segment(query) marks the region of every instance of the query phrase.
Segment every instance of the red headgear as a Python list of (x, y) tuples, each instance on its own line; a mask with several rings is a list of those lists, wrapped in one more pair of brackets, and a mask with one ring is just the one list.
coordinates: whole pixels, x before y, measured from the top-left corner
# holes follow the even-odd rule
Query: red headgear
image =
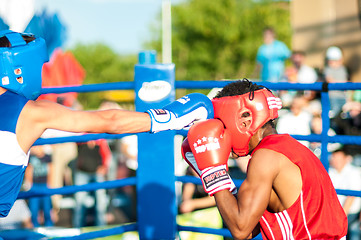
[[(224, 124), (226, 129), (230, 129), (231, 133), (232, 149), (238, 156), (243, 156), (249, 153), (249, 143), (250, 139), (260, 127), (261, 127), (267, 122), (278, 117), (278, 111), (282, 106), (281, 100), (273, 95), (268, 89), (261, 89), (253, 92), (235, 96), (229, 96), (213, 99), (212, 101), (214, 108), (214, 118), (220, 119)], [(242, 124), (250, 119), (251, 123), (246, 127)], [(245, 113), (249, 113), (249, 117), (240, 117)]]

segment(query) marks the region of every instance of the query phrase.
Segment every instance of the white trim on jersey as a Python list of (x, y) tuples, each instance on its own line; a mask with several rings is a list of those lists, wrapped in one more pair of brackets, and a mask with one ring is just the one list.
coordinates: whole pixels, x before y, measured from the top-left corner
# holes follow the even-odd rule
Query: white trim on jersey
[(285, 211), (287, 210), (283, 211), (284, 216), (287, 222), (290, 227), (290, 239), (293, 240), (294, 240), (293, 231), (293, 224), (291, 219), (287, 211)]
[(262, 216), (261, 219), (262, 217), (262, 219), (265, 223), (271, 235), (273, 240), (275, 240), (275, 238), (273, 234), (272, 230), (269, 225), (266, 219)]
[(275, 215), (283, 236), (283, 239), (288, 240), (294, 240), (293, 233), (293, 223), (292, 223), (287, 211), (285, 209), (285, 211), (277, 213), (275, 213)]
[(19, 145), (15, 134), (11, 132), (4, 131), (0, 131), (0, 153), (1, 151), (0, 163), (17, 166), (27, 166), (29, 157), (29, 152), (28, 154), (24, 153), (24, 152)]
[(303, 203), (303, 192), (302, 190), (300, 194), (300, 198), (301, 208), (302, 214), (304, 225), (305, 228), (309, 238), (309, 240), (313, 239), (312, 238), (310, 234), (309, 230), (307, 226), (307, 222), (306, 220), (304, 208)]
[(290, 239), (286, 236), (288, 235), (286, 232), (286, 228), (287, 230), (286, 226), (283, 225), (283, 223), (280, 218), (279, 213), (275, 213), (276, 218), (280, 229), (282, 234), (282, 239), (284, 240), (288, 240)]

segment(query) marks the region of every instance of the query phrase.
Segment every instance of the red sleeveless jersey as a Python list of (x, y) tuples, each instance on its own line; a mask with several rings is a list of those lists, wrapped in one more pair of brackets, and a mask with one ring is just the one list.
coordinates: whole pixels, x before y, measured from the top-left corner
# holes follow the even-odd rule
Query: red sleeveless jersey
[(278, 134), (265, 137), (255, 149), (254, 152), (262, 148), (269, 149), (281, 153), (300, 168), (302, 179), (302, 190), (296, 202), (289, 209), (276, 213), (272, 213), (266, 210), (263, 215), (260, 221), (262, 235), (264, 239), (282, 240), (319, 239), (342, 239), (347, 233), (347, 218), (342, 207), (339, 202), (334, 188), (327, 172), (320, 161), (309, 149), (287, 134)]

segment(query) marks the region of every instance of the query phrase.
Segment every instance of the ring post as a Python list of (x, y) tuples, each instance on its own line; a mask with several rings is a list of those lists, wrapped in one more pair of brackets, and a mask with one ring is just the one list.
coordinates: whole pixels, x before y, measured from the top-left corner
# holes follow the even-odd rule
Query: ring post
[[(139, 235), (140, 239), (175, 239), (176, 235), (176, 217), (177, 211), (176, 207), (175, 186), (174, 161), (174, 141), (175, 131), (165, 131), (153, 134), (149, 133), (138, 134), (138, 158), (137, 181), (136, 187), (137, 191), (137, 218)], [(135, 65), (135, 76), (134, 74), (136, 97), (135, 102), (136, 110), (142, 112), (152, 108), (160, 108), (170, 103), (175, 100), (175, 68), (174, 64), (160, 64), (156, 63), (156, 51), (146, 51), (139, 53), (139, 63)]]
[(323, 83), (321, 94), (321, 99), (322, 111), (321, 115), (322, 119), (322, 123), (321, 142), (321, 156), (320, 158), (323, 165), (328, 172), (329, 169), (329, 163), (328, 159), (329, 155), (327, 145), (328, 147), (328, 133), (330, 126), (329, 112), (330, 110), (330, 103), (328, 85), (327, 83)]

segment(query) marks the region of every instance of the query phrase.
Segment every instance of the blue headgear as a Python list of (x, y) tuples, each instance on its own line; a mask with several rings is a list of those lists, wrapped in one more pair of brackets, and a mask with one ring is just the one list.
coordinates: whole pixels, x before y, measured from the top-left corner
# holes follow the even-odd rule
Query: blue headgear
[(45, 40), (41, 38), (35, 38), (32, 42), (26, 43), (22, 36), (28, 34), (22, 34), (8, 30), (0, 31), (0, 37), (6, 37), (9, 41), (12, 47), (0, 47), (0, 86), (16, 93), (24, 96), (29, 99), (34, 100), (40, 95), (42, 80), (42, 67), (44, 63), (48, 61), (48, 55)]

